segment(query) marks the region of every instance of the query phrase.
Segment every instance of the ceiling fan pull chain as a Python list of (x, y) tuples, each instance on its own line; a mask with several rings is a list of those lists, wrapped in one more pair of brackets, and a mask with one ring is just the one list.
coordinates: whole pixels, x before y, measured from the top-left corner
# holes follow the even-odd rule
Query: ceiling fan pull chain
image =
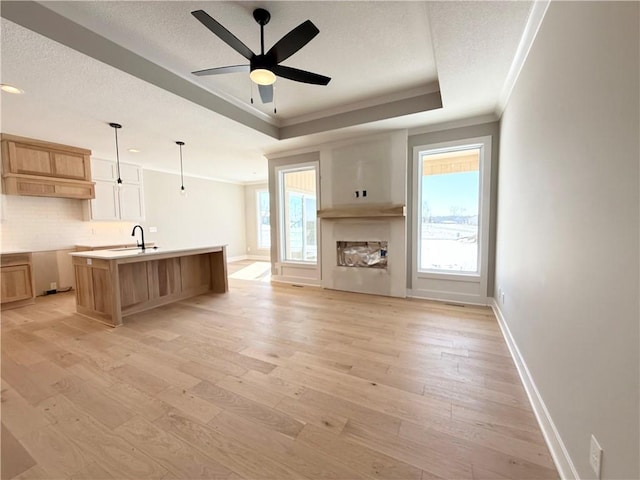
[(250, 100), (252, 105), (254, 103), (253, 94), (253, 83), (254, 82), (250, 81)]
[(277, 114), (276, 101), (276, 88), (274, 84), (273, 89), (273, 96), (274, 110), (274, 114)]

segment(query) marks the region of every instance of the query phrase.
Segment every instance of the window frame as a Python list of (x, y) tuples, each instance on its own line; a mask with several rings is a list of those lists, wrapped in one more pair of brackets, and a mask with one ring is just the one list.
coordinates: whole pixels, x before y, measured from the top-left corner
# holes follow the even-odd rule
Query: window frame
[[(491, 136), (482, 136), (432, 144), (416, 146), (413, 150), (413, 205), (412, 226), (413, 234), (412, 263), (411, 268), (414, 279), (424, 279), (447, 280), (478, 283), (485, 281), (488, 269), (489, 239), (491, 180)], [(440, 270), (423, 270), (420, 266), (421, 243), (422, 179), (422, 155), (466, 150), (480, 148), (479, 161), (478, 237), (477, 272), (467, 272)]]
[(270, 205), (270, 193), (268, 189), (264, 188), (259, 189), (255, 190), (256, 197), (256, 248), (259, 250), (271, 250), (271, 226), (269, 222), (269, 231), (268, 240), (269, 244), (265, 246), (261, 244), (261, 229), (262, 223), (260, 196), (262, 194), (267, 194), (267, 206), (269, 210), (269, 217), (271, 216)]
[[(285, 200), (284, 177), (285, 173), (293, 173), (302, 171), (315, 170), (315, 190), (316, 212), (320, 203), (319, 193), (319, 184), (320, 180), (319, 161), (301, 163), (281, 166), (275, 168), (276, 180), (276, 216), (278, 228), (278, 263), (288, 265), (306, 267), (319, 267), (320, 263), (320, 241), (319, 220), (317, 214), (315, 219), (316, 243), (316, 261), (300, 260), (292, 260), (286, 259), (286, 244), (287, 240), (286, 229), (286, 222), (287, 214), (285, 210), (287, 204)], [(304, 196), (302, 206), (304, 218)]]

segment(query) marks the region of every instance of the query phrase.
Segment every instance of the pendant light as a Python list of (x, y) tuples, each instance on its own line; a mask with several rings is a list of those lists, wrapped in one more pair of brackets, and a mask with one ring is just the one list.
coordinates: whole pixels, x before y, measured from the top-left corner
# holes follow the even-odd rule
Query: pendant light
[(186, 196), (186, 191), (184, 186), (183, 173), (183, 165), (182, 150), (182, 146), (186, 144), (185, 143), (181, 141), (176, 141), (175, 143), (179, 146), (180, 154), (180, 169), (181, 181), (180, 194), (184, 196)]
[(109, 124), (113, 129), (114, 127), (115, 135), (116, 155), (117, 177), (117, 186), (119, 189), (122, 185), (122, 181), (120, 171), (119, 155), (118, 142), (118, 137), (117, 133), (118, 129), (122, 128), (123, 127), (119, 124), (115, 123), (109, 123)]

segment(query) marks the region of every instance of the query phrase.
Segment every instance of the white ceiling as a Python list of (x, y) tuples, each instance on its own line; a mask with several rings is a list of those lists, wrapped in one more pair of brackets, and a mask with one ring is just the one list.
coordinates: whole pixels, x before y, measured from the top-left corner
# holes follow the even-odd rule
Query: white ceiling
[[(232, 181), (249, 182), (266, 179), (266, 153), (388, 129), (420, 127), (495, 112), (531, 10), (531, 2), (232, 2), (81, 1), (77, 2), (42, 2), (48, 9), (38, 15), (45, 27), (17, 20), (3, 7), (2, 14), (54, 38), (65, 32), (45, 31), (57, 23), (46, 18), (53, 11), (173, 73), (180, 88), (165, 87), (152, 72), (137, 73), (137, 65), (121, 70), (109, 65), (109, 49), (114, 50), (107, 41), (77, 34), (64, 45), (3, 18), (1, 35), (1, 81), (21, 87), (27, 93), (19, 96), (1, 93), (2, 131), (93, 149), (98, 158), (115, 158), (113, 131), (106, 123), (116, 121), (124, 126), (119, 132), (121, 159), (155, 169), (174, 172), (179, 168), (177, 140), (184, 140), (185, 173)], [(321, 33), (283, 64), (330, 76), (333, 80), (325, 87), (278, 79), (276, 87), (277, 116), (268, 105), (262, 105), (255, 89), (253, 107), (249, 102), (251, 83), (245, 73), (211, 77), (194, 77), (190, 71), (245, 62), (243, 58), (192, 17), (191, 10), (204, 9), (252, 49), (259, 51), (259, 27), (251, 16), (257, 6), (270, 10), (272, 17), (265, 29), (265, 50), (305, 19), (311, 19)], [(439, 89), (443, 107), (433, 110), (417, 104), (424, 95)], [(365, 108), (410, 98), (387, 109), (394, 118), (371, 117)], [(77, 51), (92, 42), (102, 49), (98, 60)], [(202, 102), (182, 93), (196, 85)], [(141, 149), (139, 155), (126, 152), (129, 147)], [(302, 133), (284, 134), (286, 128), (293, 129)], [(397, 114), (400, 105), (407, 110)]]

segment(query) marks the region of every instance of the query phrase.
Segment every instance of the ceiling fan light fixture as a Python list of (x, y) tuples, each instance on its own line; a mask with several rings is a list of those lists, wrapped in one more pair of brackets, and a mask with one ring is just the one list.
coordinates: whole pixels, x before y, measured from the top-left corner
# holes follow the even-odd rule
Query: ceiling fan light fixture
[(271, 71), (267, 69), (261, 68), (255, 68), (250, 73), (250, 77), (253, 82), (259, 85), (272, 85), (276, 80), (276, 75)]
[(4, 84), (0, 84), (0, 90), (1, 90), (8, 93), (15, 94), (23, 94), (24, 92), (23, 90), (19, 88), (12, 85), (6, 84), (2, 83)]

